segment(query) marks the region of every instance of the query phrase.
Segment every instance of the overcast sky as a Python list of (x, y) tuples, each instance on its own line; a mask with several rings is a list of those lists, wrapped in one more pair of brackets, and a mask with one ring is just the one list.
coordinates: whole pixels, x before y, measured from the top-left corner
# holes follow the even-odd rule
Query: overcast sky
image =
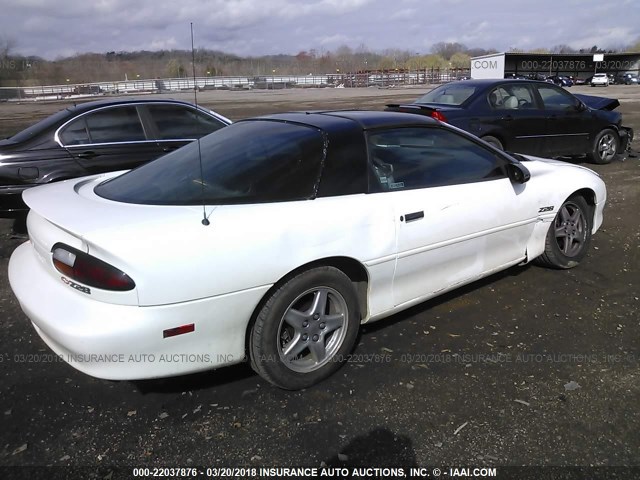
[(576, 48), (589, 48), (594, 45), (611, 48), (631, 44), (640, 37), (640, 5), (637, 0), (537, 0), (533, 1), (461, 0), (185, 0), (172, 1), (152, 0), (2, 0), (0, 11), (0, 36), (12, 41), (16, 53), (39, 56), (48, 59), (85, 52), (127, 51), (190, 48), (189, 22), (194, 22), (195, 46), (247, 56), (284, 53), (295, 54), (303, 50), (328, 51), (346, 45), (354, 49), (362, 45), (372, 51), (381, 52), (386, 49), (400, 49), (425, 54), (436, 42), (461, 42), (469, 47), (494, 48), (502, 52), (511, 48), (528, 49), (566, 44)]

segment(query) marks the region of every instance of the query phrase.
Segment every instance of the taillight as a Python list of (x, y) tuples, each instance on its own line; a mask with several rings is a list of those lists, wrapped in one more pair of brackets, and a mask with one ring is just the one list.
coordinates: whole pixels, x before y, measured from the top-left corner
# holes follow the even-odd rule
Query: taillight
[(429, 115), (433, 118), (442, 122), (447, 122), (447, 118), (446, 117), (442, 112), (435, 110)]
[(103, 261), (67, 245), (61, 243), (57, 243), (52, 247), (53, 263), (55, 267), (59, 272), (72, 279), (87, 285), (106, 290), (121, 291), (127, 291), (135, 288), (135, 283), (128, 275)]

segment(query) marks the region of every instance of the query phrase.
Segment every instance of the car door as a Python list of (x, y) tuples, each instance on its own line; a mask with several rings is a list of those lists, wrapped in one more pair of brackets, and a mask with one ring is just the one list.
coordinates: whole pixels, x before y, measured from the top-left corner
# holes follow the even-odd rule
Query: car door
[(163, 153), (167, 153), (181, 147), (194, 140), (209, 134), (227, 125), (204, 110), (185, 105), (167, 103), (159, 103), (155, 104), (146, 104), (140, 107), (142, 114), (149, 125), (152, 133)]
[(502, 84), (490, 91), (487, 98), (492, 112), (489, 122), (493, 124), (497, 130), (499, 136), (504, 139), (504, 148), (509, 151), (533, 155), (540, 155), (544, 153), (547, 124), (546, 113), (539, 104), (534, 91), (531, 85), (523, 82)]
[(546, 147), (546, 156), (574, 155), (589, 152), (590, 143), (589, 138), (591, 119), (578, 99), (561, 88), (550, 84), (538, 84), (536, 88), (544, 108), (547, 126)]
[(84, 167), (88, 174), (92, 174), (133, 168), (158, 157), (162, 154), (155, 140), (148, 138), (135, 105), (123, 105), (119, 106), (101, 108), (82, 115), (61, 127), (58, 133), (58, 139), (76, 161)]
[(522, 260), (525, 256), (525, 246), (537, 217), (537, 197), (522, 184), (513, 184), (506, 174), (507, 161), (497, 152), (478, 143), (470, 137), (441, 127), (413, 127), (369, 131), (368, 140), (371, 163), (380, 189), (387, 192), (396, 216), (397, 232), (397, 256), (393, 287), (393, 299), (396, 306), (435, 294)]

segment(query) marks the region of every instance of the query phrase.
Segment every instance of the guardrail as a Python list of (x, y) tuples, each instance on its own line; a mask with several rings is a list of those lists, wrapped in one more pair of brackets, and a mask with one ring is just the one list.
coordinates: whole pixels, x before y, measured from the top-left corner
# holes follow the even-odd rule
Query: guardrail
[(151, 79), (141, 79), (112, 82), (97, 82), (73, 84), (9, 87), (0, 87), (0, 101), (49, 100), (110, 94), (133, 94), (172, 91), (206, 90), (223, 89), (273, 89), (296, 88), (325, 88), (329, 87), (348, 88), (377, 86), (385, 87), (420, 84), (434, 84), (446, 82), (469, 76), (468, 70), (448, 70), (429, 69), (413, 71), (388, 71), (355, 73), (310, 75), (266, 75), (250, 77), (241, 76)]

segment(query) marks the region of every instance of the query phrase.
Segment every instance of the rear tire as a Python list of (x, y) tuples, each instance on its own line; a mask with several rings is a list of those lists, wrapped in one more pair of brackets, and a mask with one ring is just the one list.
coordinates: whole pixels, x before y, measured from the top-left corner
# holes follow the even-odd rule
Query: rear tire
[(568, 269), (577, 266), (587, 253), (590, 244), (592, 228), (592, 209), (582, 196), (572, 196), (563, 203), (550, 226), (546, 237), (544, 253), (534, 261), (542, 266), (560, 269)]
[(589, 159), (597, 164), (608, 164), (615, 158), (618, 153), (620, 146), (620, 141), (618, 135), (614, 130), (607, 128), (598, 133), (595, 138), (592, 146), (592, 150), (589, 154)]
[(491, 136), (483, 136), (485, 137), (481, 137), (481, 139), (498, 149), (500, 150), (504, 150), (503, 144), (502, 143), (498, 138)]
[(283, 283), (266, 301), (258, 314), (250, 335), (249, 344), (251, 367), (264, 379), (283, 389), (296, 390), (311, 386), (330, 376), (343, 364), (354, 345), (358, 334), (360, 318), (358, 297), (351, 280), (341, 271), (333, 267), (320, 267), (302, 272)]

